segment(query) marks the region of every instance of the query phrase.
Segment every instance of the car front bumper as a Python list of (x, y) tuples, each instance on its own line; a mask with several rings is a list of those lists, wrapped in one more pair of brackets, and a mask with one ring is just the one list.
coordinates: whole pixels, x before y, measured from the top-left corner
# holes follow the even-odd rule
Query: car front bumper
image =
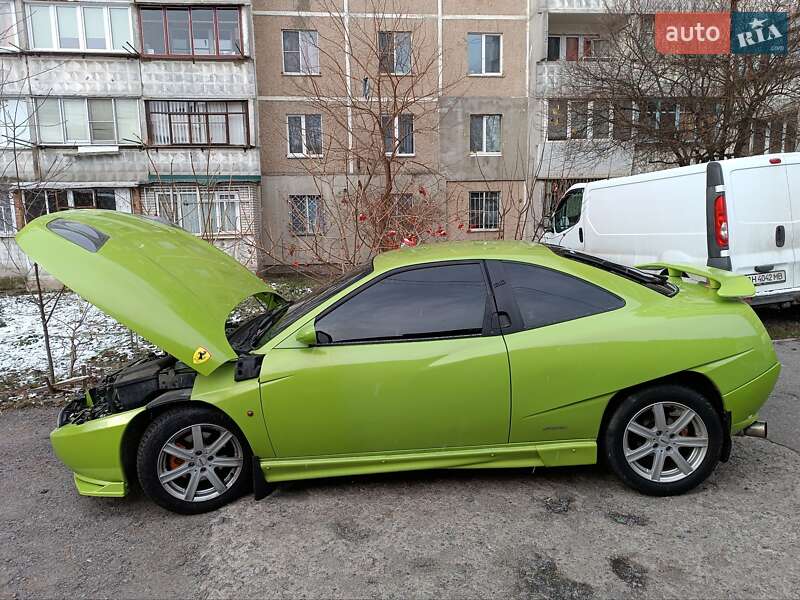
[(51, 444), (59, 460), (73, 472), (76, 487), (80, 495), (108, 497), (121, 497), (127, 494), (127, 484), (122, 457), (123, 436), (128, 425), (134, 417), (145, 409), (144, 407), (89, 421), (79, 425), (67, 424), (54, 429), (50, 435)]

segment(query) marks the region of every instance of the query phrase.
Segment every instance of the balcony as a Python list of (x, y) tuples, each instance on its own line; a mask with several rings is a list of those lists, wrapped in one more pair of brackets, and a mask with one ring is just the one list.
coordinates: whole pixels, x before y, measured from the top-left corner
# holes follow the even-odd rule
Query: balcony
[(546, 0), (545, 4), (547, 11), (552, 13), (556, 12), (573, 13), (596, 13), (605, 12), (606, 1), (602, 0)]
[(536, 64), (536, 80), (535, 85), (536, 95), (540, 97), (556, 97), (561, 95), (561, 91), (564, 83), (564, 75), (565, 71), (563, 63), (559, 61), (542, 61)]

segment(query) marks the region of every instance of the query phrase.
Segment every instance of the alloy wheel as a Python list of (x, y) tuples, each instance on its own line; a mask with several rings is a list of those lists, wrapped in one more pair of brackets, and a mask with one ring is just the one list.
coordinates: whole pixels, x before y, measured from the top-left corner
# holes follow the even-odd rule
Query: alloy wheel
[(674, 402), (657, 402), (642, 409), (631, 418), (626, 427), (623, 439), (623, 449), (625, 458), (629, 466), (641, 477), (659, 483), (666, 483), (679, 481), (687, 477), (700, 467), (707, 455), (709, 442), (708, 431), (701, 417), (694, 411), (685, 405)]
[(244, 454), (240, 442), (234, 434), (222, 426), (208, 423), (190, 425), (180, 430), (167, 441), (160, 450), (157, 462), (157, 474), (162, 487), (173, 497), (189, 502), (204, 502), (222, 495), (236, 483), (243, 469)]

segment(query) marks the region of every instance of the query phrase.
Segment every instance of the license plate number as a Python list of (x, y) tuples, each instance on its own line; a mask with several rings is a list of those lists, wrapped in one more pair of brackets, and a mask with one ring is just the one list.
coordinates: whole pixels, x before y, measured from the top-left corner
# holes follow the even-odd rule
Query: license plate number
[(786, 280), (786, 272), (782, 270), (778, 271), (774, 271), (763, 273), (755, 273), (747, 275), (756, 286), (785, 282)]

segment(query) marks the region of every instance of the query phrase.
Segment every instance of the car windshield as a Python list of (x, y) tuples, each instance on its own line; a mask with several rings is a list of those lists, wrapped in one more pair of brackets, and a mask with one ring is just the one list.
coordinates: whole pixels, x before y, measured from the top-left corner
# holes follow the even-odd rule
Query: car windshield
[(595, 256), (583, 253), (559, 246), (549, 244), (545, 244), (551, 251), (560, 256), (604, 270), (640, 284), (666, 296), (671, 297), (678, 293), (678, 288), (670, 282), (665, 275), (647, 272), (642, 270), (612, 262)]
[(325, 285), (313, 291), (296, 302), (279, 308), (268, 319), (269, 325), (262, 327), (259, 335), (253, 338), (253, 348), (261, 345), (273, 338), (294, 322), (335, 295), (372, 271), (371, 263), (344, 274)]

